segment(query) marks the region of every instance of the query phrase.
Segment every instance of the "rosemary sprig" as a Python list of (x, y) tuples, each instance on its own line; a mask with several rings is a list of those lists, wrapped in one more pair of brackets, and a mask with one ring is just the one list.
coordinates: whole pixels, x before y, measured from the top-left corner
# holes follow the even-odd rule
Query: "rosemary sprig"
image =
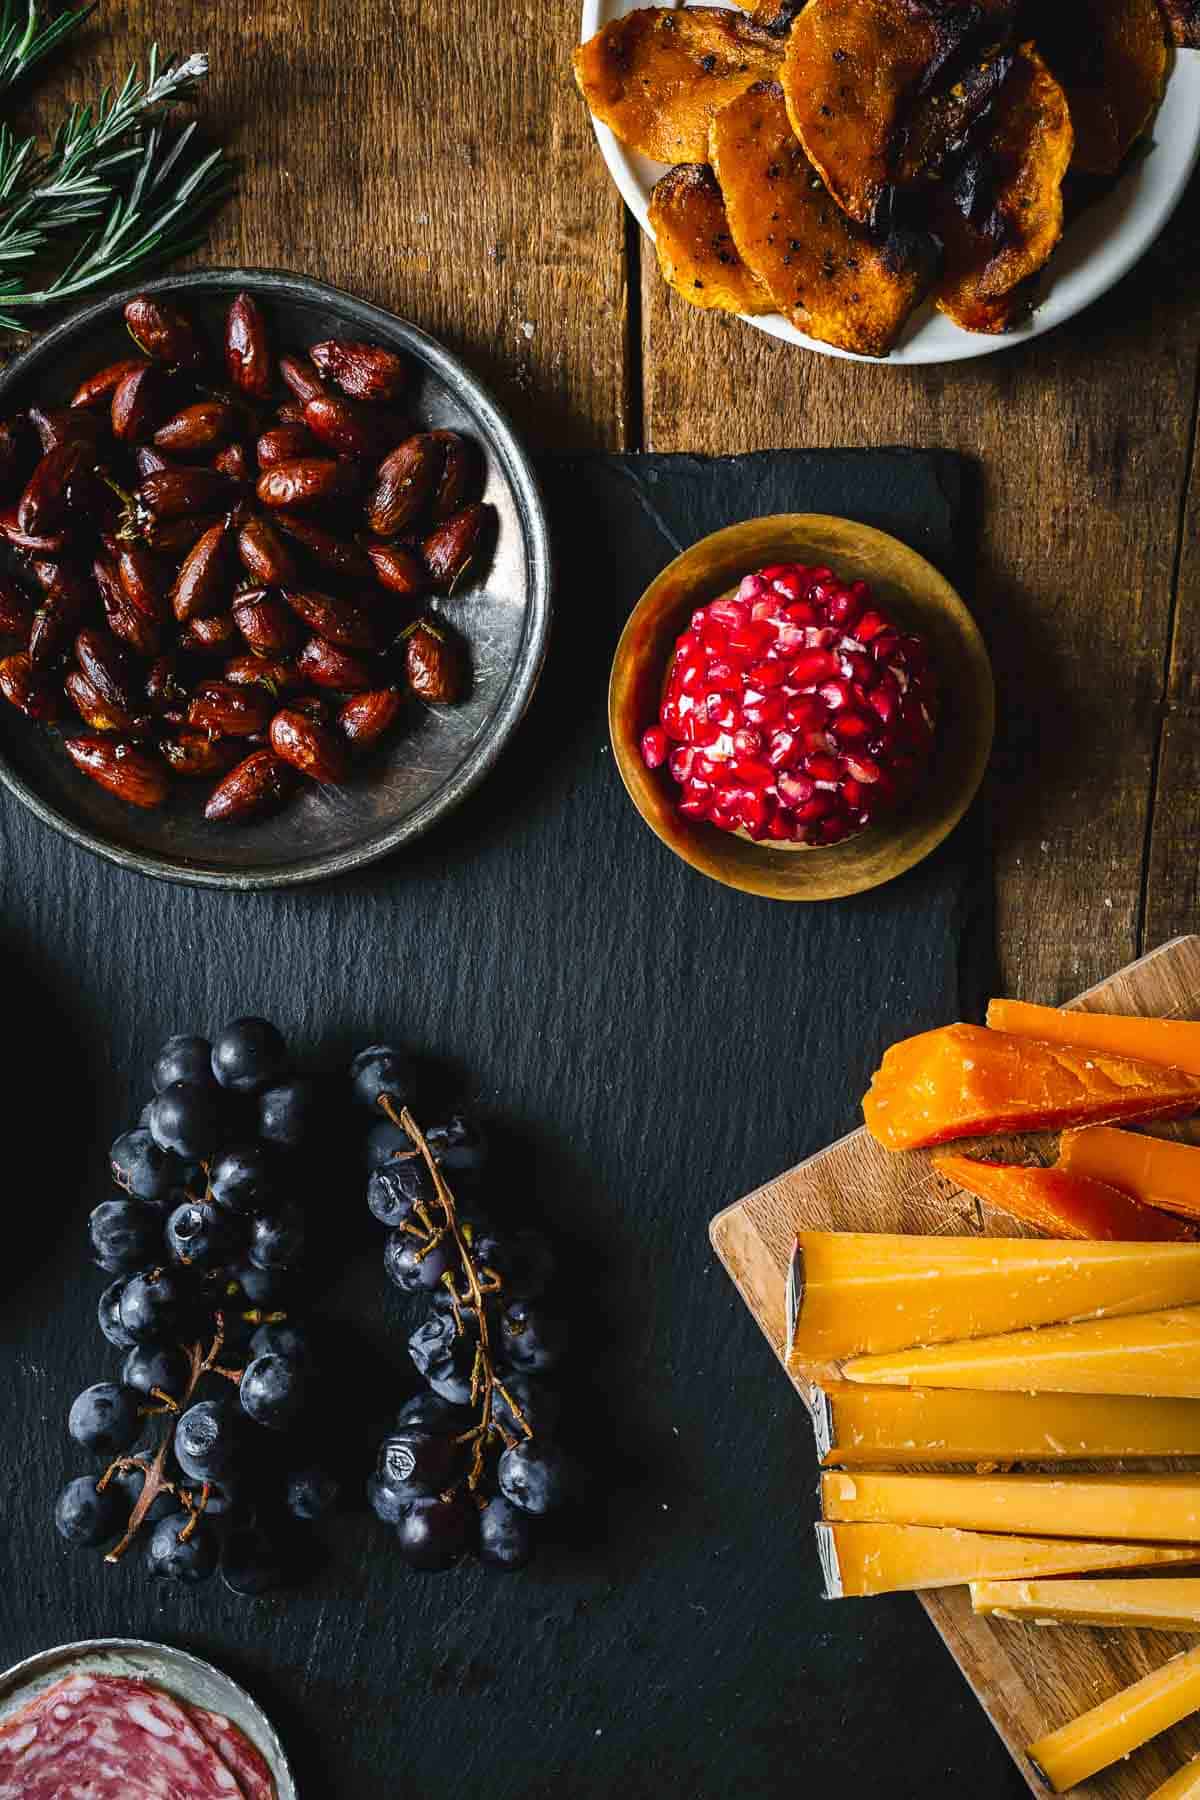
[(73, 10), (66, 11), (42, 26), (36, 0), (28, 0), (27, 9), (22, 7), (21, 0), (0, 0), (0, 92), (10, 89), (56, 49), (65, 38), (82, 24), (95, 8), (96, 0)]
[[(165, 109), (191, 92), (209, 71), (206, 56), (161, 59), (157, 44), (149, 53), (145, 80), (133, 66), (116, 92), (106, 86), (94, 106), (73, 106), (47, 151), (40, 151), (34, 137), (17, 138), (7, 125), (0, 125), (0, 327), (22, 329), (15, 311), (42, 308), (64, 301), (150, 259), (172, 260), (201, 242), (200, 220), (230, 189), (232, 177), (221, 149), (196, 158), (193, 125), (170, 137), (161, 125)], [(66, 257), (65, 265), (40, 288), (30, 289), (12, 265), (31, 262), (48, 263), (56, 255)]]

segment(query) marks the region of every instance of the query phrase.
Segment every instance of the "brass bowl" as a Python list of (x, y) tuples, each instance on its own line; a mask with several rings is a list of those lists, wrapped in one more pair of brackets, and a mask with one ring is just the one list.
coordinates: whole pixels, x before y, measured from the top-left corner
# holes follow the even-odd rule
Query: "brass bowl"
[[(670, 563), (647, 589), (628, 619), (614, 657), (609, 689), (609, 726), (616, 761), (628, 793), (648, 826), (686, 863), (727, 886), (777, 900), (814, 901), (840, 898), (881, 885), (915, 865), (941, 843), (966, 812), (981, 783), (994, 736), (995, 700), (991, 667), (980, 632), (961, 597), (925, 558), (886, 533), (849, 520), (818, 514), (782, 514), (733, 525), (701, 540)], [(919, 789), (907, 805), (843, 843), (817, 848), (758, 842), (682, 816), (675, 805), (678, 789), (667, 768), (649, 771), (638, 747), (642, 732), (658, 718), (662, 686), (675, 643), (694, 610), (733, 588), (746, 573), (779, 561), (831, 567), (842, 581), (866, 580), (883, 608), (906, 630), (922, 635), (929, 648), (939, 686), (939, 717), (934, 755)]]

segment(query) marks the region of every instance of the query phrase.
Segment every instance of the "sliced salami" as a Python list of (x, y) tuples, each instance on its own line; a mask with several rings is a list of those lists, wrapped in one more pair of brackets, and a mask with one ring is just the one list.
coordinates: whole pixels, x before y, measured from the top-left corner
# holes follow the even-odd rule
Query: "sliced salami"
[(0, 1725), (0, 1800), (185, 1800), (247, 1800), (236, 1777), (174, 1699), (142, 1678), (81, 1672), (63, 1679)]
[(185, 1702), (185, 1709), (198, 1730), (236, 1776), (248, 1800), (277, 1800), (275, 1783), (267, 1763), (257, 1748), (234, 1722), (224, 1716)]

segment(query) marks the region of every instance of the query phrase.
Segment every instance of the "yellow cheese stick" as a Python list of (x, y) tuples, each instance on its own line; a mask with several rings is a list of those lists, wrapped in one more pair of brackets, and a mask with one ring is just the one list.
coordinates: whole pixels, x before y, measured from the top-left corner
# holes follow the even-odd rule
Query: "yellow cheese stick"
[(1200, 1800), (1200, 1757), (1197, 1757), (1180, 1769), (1163, 1784), (1154, 1790), (1148, 1800)]
[(1036, 1474), (979, 1475), (962, 1473), (827, 1471), (821, 1477), (822, 1513), (827, 1520), (956, 1527), (961, 1530), (1200, 1545), (1200, 1475)]
[(1200, 1243), (1170, 1242), (1141, 1243), (1017, 1238), (950, 1237), (805, 1231), (798, 1235), (788, 1281), (789, 1357), (795, 1366), (981, 1336), (1075, 1319), (1136, 1314), (1200, 1303)]
[(1109, 1318), (1043, 1328), (882, 1355), (863, 1356), (845, 1363), (842, 1373), (849, 1382), (964, 1389), (1187, 1398), (1200, 1396), (1200, 1305), (1124, 1318)]
[(1048, 1462), (1071, 1460), (1128, 1460), (1144, 1457), (1200, 1456), (1200, 1401), (1100, 1395), (998, 1392), (983, 1398), (975, 1391), (861, 1385), (835, 1382), (818, 1391), (811, 1405), (819, 1455), (826, 1466)]
[(1042, 1625), (1066, 1624), (1186, 1631), (1200, 1631), (1200, 1578), (1163, 1579), (1033, 1580), (973, 1580), (970, 1585), (973, 1608), (977, 1614), (1023, 1620)]
[(1063, 1792), (1123, 1758), (1200, 1707), (1200, 1646), (1183, 1654), (1029, 1747), (1028, 1756), (1056, 1792)]
[(1200, 1218), (1200, 1147), (1106, 1126), (1064, 1132), (1061, 1137), (1058, 1166), (1067, 1173), (1107, 1182), (1140, 1201), (1190, 1219)]
[(835, 1599), (957, 1586), (979, 1578), (1048, 1577), (1098, 1570), (1146, 1568), (1197, 1561), (1196, 1547), (1158, 1546), (1013, 1536), (951, 1529), (888, 1524), (819, 1522), (816, 1526), (819, 1557), (825, 1581), (825, 1598)]

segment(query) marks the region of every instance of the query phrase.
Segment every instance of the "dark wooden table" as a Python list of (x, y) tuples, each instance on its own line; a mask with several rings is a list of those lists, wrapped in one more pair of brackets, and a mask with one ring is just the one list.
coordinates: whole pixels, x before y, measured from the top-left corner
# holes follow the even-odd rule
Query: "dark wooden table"
[(959, 449), (979, 463), (981, 523), (976, 603), (999, 675), (1002, 725), (991, 783), (1003, 976), (1010, 991), (1045, 1001), (1063, 999), (1196, 922), (1200, 686), (1194, 672), (1200, 625), (1200, 486), (1194, 453), (1200, 325), (1197, 185), (1154, 252), (1109, 296), (1057, 334), (978, 362), (915, 370), (856, 364), (797, 352), (732, 319), (695, 313), (667, 291), (607, 175), (569, 68), (580, 8), (515, 0), (497, 16), (456, 17), (430, 0), (175, 0), (168, 13), (144, 0), (104, 9), (72, 64), (71, 94), (89, 98), (95, 66), (122, 67), (157, 34), (213, 59), (206, 118), (244, 159), (240, 198), (216, 226), (206, 260), (283, 266), (320, 275), (407, 315), (458, 349), (491, 384), (534, 446), (731, 452), (785, 446), (902, 443)]

